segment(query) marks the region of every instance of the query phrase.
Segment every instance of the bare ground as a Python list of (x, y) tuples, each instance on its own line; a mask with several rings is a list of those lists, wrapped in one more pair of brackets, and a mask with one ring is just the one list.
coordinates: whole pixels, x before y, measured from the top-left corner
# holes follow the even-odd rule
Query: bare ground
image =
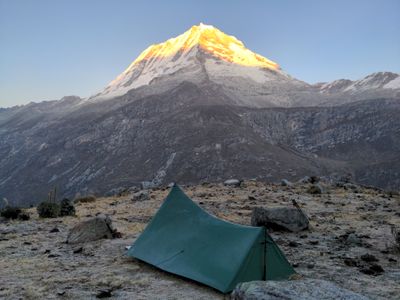
[[(222, 299), (230, 297), (202, 285), (159, 270), (139, 261), (126, 257), (124, 247), (132, 244), (154, 214), (168, 193), (168, 189), (151, 190), (151, 199), (146, 201), (132, 201), (130, 196), (99, 198), (95, 202), (77, 204), (77, 216), (52, 219), (39, 219), (34, 208), (28, 210), (31, 215), (30, 221), (0, 221), (0, 298), (11, 299), (93, 299), (102, 290), (110, 290), (114, 299)], [(311, 229), (298, 233), (271, 232), (272, 236), (301, 275), (335, 282), (340, 286), (357, 292), (374, 299), (396, 299), (400, 293), (400, 255), (392, 250), (393, 238), (390, 225), (400, 226), (400, 197), (371, 189), (360, 188), (358, 193), (326, 185), (326, 192), (321, 195), (308, 195), (306, 184), (299, 184), (293, 187), (285, 187), (257, 182), (246, 181), (241, 188), (226, 187), (220, 184), (212, 184), (184, 187), (184, 191), (206, 210), (219, 218), (242, 224), (249, 224), (252, 208), (256, 206), (290, 206), (295, 199), (310, 218)], [(75, 224), (101, 213), (110, 215), (114, 225), (122, 234), (122, 238), (92, 242), (79, 245), (70, 245), (65, 243), (69, 229)], [(384, 272), (380, 275), (368, 275), (360, 272), (359, 268), (346, 265), (345, 261), (358, 260), (363, 254), (370, 254), (376, 257)], [(346, 237), (353, 232), (361, 241), (361, 246), (346, 243)], [(57, 226), (59, 232), (49, 232)]]

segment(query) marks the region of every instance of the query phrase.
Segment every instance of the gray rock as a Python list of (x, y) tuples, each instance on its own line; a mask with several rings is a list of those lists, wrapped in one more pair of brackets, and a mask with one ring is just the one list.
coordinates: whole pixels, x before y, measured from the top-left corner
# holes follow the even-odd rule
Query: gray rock
[(231, 295), (231, 299), (236, 300), (334, 300), (338, 299), (355, 300), (367, 300), (368, 298), (362, 295), (340, 287), (333, 283), (328, 281), (315, 279), (305, 279), (303, 280), (281, 281), (256, 281), (239, 283)]
[(114, 231), (112, 227), (112, 222), (109, 217), (101, 216), (96, 217), (80, 223), (71, 229), (68, 235), (67, 239), (67, 243), (72, 244), (77, 243), (81, 243), (93, 241), (105, 238), (110, 239), (113, 237), (113, 233)]
[(302, 183), (311, 183), (311, 178), (308, 176), (306, 176), (302, 178), (297, 182)]
[(251, 221), (252, 226), (265, 226), (272, 229), (279, 230), (285, 230), (294, 232), (298, 232), (307, 229), (309, 225), (308, 219), (303, 212), (296, 208), (281, 207), (273, 208), (267, 208), (257, 207), (253, 209)]
[(242, 181), (237, 179), (229, 179), (225, 181), (224, 184), (225, 186), (229, 186), (238, 187), (240, 186)]
[(347, 244), (354, 246), (359, 246), (363, 243), (362, 242), (360, 238), (355, 235), (357, 234), (351, 233), (350, 233), (347, 238), (346, 241)]
[(281, 186), (292, 186), (293, 185), (290, 181), (286, 179), (282, 179), (281, 184)]
[(132, 195), (132, 199), (130, 200), (135, 201), (145, 201), (150, 199), (150, 194), (147, 190), (144, 190), (137, 192)]
[(141, 181), (140, 188), (143, 190), (151, 189), (157, 187), (158, 185), (152, 181), (143, 181), (142, 183)]
[(307, 192), (311, 194), (321, 194), (325, 191), (324, 190), (320, 184), (314, 184), (312, 185), (308, 188)]

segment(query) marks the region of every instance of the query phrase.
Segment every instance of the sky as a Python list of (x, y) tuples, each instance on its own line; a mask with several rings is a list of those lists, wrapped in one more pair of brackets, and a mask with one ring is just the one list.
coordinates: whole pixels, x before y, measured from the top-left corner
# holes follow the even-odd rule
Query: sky
[(297, 78), (310, 83), (330, 81), (341, 78), (358, 79), (376, 71), (390, 71), (400, 73), (400, 0), (337, 0), (333, 1), (311, 0), (263, 0), (259, 1), (205, 0), (132, 1), (128, 0), (0, 0), (0, 107), (8, 107), (27, 103), (31, 101), (54, 100), (67, 95), (90, 96), (101, 90), (120, 73), (148, 46), (179, 35), (200, 22), (214, 26), (227, 33), (235, 36), (251, 50), (279, 63), (284, 71)]

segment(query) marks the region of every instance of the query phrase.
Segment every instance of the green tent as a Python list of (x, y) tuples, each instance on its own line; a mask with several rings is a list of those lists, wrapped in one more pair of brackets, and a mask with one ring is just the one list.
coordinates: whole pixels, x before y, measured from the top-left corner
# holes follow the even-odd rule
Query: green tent
[(295, 272), (281, 251), (263, 227), (254, 227), (239, 225), (221, 220), (207, 213), (182, 192), (183, 191), (175, 184), (166, 199), (156, 214), (143, 232), (128, 251), (128, 255), (153, 265), (161, 269), (202, 283), (225, 293), (232, 291), (239, 282), (258, 280), (282, 280), (287, 279)]

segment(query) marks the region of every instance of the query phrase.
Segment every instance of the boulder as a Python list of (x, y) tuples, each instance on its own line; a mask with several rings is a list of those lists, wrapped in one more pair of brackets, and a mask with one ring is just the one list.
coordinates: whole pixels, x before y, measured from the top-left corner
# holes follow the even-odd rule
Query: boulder
[(112, 222), (110, 218), (105, 216), (99, 216), (80, 223), (73, 227), (70, 231), (67, 238), (67, 243), (73, 244), (76, 243), (81, 243), (93, 241), (106, 238), (107, 239), (112, 239), (115, 231), (112, 227)]
[(140, 188), (143, 190), (156, 188), (158, 185), (152, 181), (144, 181), (140, 183)]
[(281, 182), (281, 186), (292, 186), (293, 185), (290, 181), (286, 179), (282, 179)]
[(320, 299), (329, 300), (343, 299), (350, 300), (368, 300), (368, 298), (362, 295), (340, 287), (333, 283), (328, 281), (316, 279), (306, 279), (302, 280), (280, 281), (254, 281), (241, 283), (237, 285), (231, 295), (231, 299), (236, 300), (322, 300)]
[(322, 194), (324, 191), (321, 185), (319, 184), (315, 184), (311, 185), (308, 189), (307, 192), (311, 194)]
[(240, 186), (242, 182), (241, 180), (235, 179), (229, 179), (225, 181), (224, 184), (225, 186), (240, 187)]
[(294, 232), (298, 232), (307, 229), (309, 225), (308, 219), (302, 211), (297, 208), (280, 207), (274, 208), (268, 208), (256, 207), (253, 209), (251, 221), (252, 226), (265, 226), (268, 228), (276, 230), (282, 230)]

